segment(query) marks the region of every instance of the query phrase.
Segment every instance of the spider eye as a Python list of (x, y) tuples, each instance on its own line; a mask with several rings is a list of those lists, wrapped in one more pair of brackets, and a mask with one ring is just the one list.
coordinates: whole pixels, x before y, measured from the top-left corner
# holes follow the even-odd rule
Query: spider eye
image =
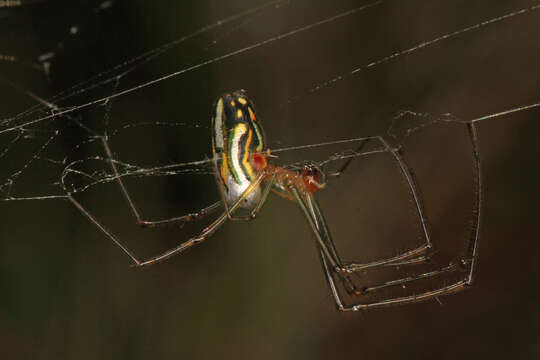
[(305, 163), (301, 172), (301, 173), (307, 190), (312, 193), (320, 189), (325, 187), (326, 183), (326, 175), (319, 166), (314, 163)]

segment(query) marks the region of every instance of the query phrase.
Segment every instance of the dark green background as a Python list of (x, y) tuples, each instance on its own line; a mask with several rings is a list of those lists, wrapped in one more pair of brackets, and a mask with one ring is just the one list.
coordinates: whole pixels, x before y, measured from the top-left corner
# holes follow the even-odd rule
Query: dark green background
[[(142, 270), (131, 268), (127, 258), (66, 200), (0, 202), (0, 347), (3, 358), (105, 359), (206, 358), (260, 359), (401, 358), (534, 358), (540, 355), (539, 256), (540, 177), (538, 136), (540, 111), (533, 110), (482, 122), (479, 128), (485, 183), (479, 266), (475, 286), (469, 291), (433, 302), (354, 314), (337, 313), (327, 289), (308, 228), (294, 204), (272, 197), (255, 222), (227, 224), (203, 245), (162, 264)], [(530, 1), (391, 1), (366, 11), (269, 44), (116, 99), (112, 108), (109, 131), (130, 123), (163, 121), (187, 123), (173, 129), (158, 127), (122, 131), (110, 141), (117, 158), (146, 167), (210, 157), (209, 113), (217, 95), (243, 87), (255, 101), (271, 149), (385, 133), (394, 114), (403, 109), (439, 114), (450, 112), (464, 120), (540, 101), (538, 84), (540, 56), (540, 9), (438, 43), (355, 75), (310, 95), (308, 90), (328, 79), (420, 43), (534, 4)], [(258, 5), (260, 1), (155, 1), (115, 1), (110, 9), (95, 13), (96, 1), (47, 1), (12, 9), (0, 9), (0, 54), (17, 55), (19, 62), (0, 62), (1, 77), (46, 98), (113, 66), (216, 21)], [(347, 175), (320, 193), (322, 205), (338, 243), (358, 251), (345, 257), (351, 259), (395, 253), (395, 241), (410, 241), (402, 230), (414, 222), (399, 180), (383, 158), (354, 164)], [(422, 186), (434, 239), (461, 242), (466, 238), (470, 199), (470, 162), (465, 134), (461, 129), (438, 126), (409, 138), (404, 148)], [(177, 46), (121, 80), (120, 90), (326, 18), (364, 3), (357, 1), (293, 1), (279, 9), (269, 10)], [(177, 216), (219, 198), (211, 176), (194, 175), (126, 181), (141, 209), (150, 218)], [(171, 246), (187, 236), (185, 231), (174, 228), (155, 232), (134, 227), (116, 185), (99, 185), (77, 199), (136, 251), (147, 256)], [(30, 170), (13, 191), (20, 196), (54, 192), (54, 168), (45, 161)], [(90, 145), (73, 150), (88, 134), (71, 127), (56, 143), (50, 157), (76, 159), (102, 154), (99, 147)], [(7, 118), (36, 103), (3, 82), (1, 118)], [(3, 174), (22, 167), (38, 141), (21, 142), (1, 163)], [(85, 123), (102, 130), (103, 107), (95, 106), (79, 114)], [(39, 55), (54, 50), (49, 79), (31, 66)], [(324, 158), (344, 148), (285, 154), (293, 159)], [(112, 93), (106, 86), (61, 104), (75, 105)], [(67, 35), (71, 25), (81, 25), (77, 36)], [(0, 143), (4, 149), (11, 137), (1, 136)]]

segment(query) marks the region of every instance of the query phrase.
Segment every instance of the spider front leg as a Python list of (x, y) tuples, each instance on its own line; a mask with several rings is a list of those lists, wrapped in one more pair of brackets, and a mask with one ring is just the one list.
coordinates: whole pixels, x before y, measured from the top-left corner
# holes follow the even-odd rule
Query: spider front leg
[(382, 265), (396, 265), (400, 263), (413, 263), (411, 250), (397, 256), (372, 262), (373, 266), (350, 264), (346, 266), (342, 266), (334, 246), (321, 211), (312, 194), (301, 194), (295, 189), (290, 190), (300, 206), (310, 225), (317, 240), (320, 254), (325, 275), (338, 309), (342, 311), (356, 311), (369, 308), (417, 302), (455, 293), (468, 287), (472, 282), (477, 256), (477, 252), (481, 214), (482, 190), (481, 165), (476, 127), (473, 122), (466, 122), (471, 144), (473, 163), (473, 182), (475, 197), (473, 204), (470, 235), (465, 257), (438, 269), (377, 284), (356, 288), (344, 287), (348, 294), (359, 299), (368, 294), (374, 294), (388, 288), (403, 286), (422, 280), (434, 278), (450, 273), (461, 271), (466, 274), (449, 284), (411, 295), (398, 297), (387, 297), (383, 296), (379, 299), (359, 301), (355, 301), (351, 304), (346, 304), (336, 282), (336, 277), (347, 283), (351, 281), (349, 275), (362, 269)]
[(291, 190), (309, 223), (317, 240), (323, 270), (338, 310), (343, 311), (356, 311), (369, 308), (421, 301), (456, 292), (465, 288), (469, 283), (466, 278), (450, 285), (422, 293), (409, 296), (385, 299), (377, 301), (356, 302), (348, 305), (340, 292), (336, 279), (343, 283), (346, 293), (353, 297), (361, 297), (389, 287), (395, 287), (420, 280), (434, 277), (459, 270), (459, 264), (452, 264), (440, 269), (379, 284), (360, 287), (355, 286), (351, 277), (351, 272), (342, 265), (323, 217), (317, 203), (311, 194), (303, 197), (295, 190)]
[(385, 153), (389, 153), (397, 165), (401, 175), (405, 182), (409, 194), (419, 221), (423, 243), (414, 248), (409, 250), (394, 257), (377, 260), (366, 263), (348, 263), (343, 265), (342, 271), (349, 273), (382, 266), (399, 266), (407, 264), (414, 264), (425, 263), (429, 261), (429, 257), (427, 253), (432, 247), (430, 235), (427, 224), (427, 220), (424, 211), (420, 193), (413, 172), (407, 164), (402, 154), (400, 149), (396, 149), (390, 146), (386, 140), (380, 136), (371, 136), (363, 139), (351, 157), (335, 172), (327, 175), (333, 177), (339, 177), (347, 170), (357, 154), (358, 156), (366, 144), (371, 141), (375, 141), (382, 145), (382, 151), (373, 152), (369, 155), (379, 155)]
[[(431, 239), (428, 227), (428, 222), (424, 210), (423, 204), (420, 193), (414, 174), (408, 165), (400, 150), (391, 147), (385, 139), (380, 136), (376, 136), (366, 139), (378, 141), (383, 147), (386, 152), (390, 153), (397, 165), (401, 175), (405, 181), (409, 195), (410, 195), (419, 223), (423, 240), (423, 244), (393, 257), (373, 261), (366, 263), (349, 263), (344, 265), (344, 272), (353, 272), (381, 266), (398, 266), (406, 264), (421, 263), (427, 262), (429, 258), (426, 254), (432, 247)], [(351, 158), (340, 171), (341, 174), (350, 163)], [(365, 142), (360, 145), (365, 145)]]
[(337, 273), (341, 274), (341, 279), (346, 290), (350, 294), (356, 293), (357, 289), (352, 280), (346, 273), (342, 262), (329, 232), (324, 219), (316, 201), (311, 193), (304, 193), (300, 194), (297, 188), (291, 186), (290, 191), (294, 198), (297, 202), (301, 209), (316, 238), (326, 276), (331, 278), (328, 281), (339, 309), (343, 304), (339, 296), (335, 283), (333, 281), (332, 274)]
[[(392, 148), (389, 145), (382, 137), (376, 137), (392, 155), (397, 163), (406, 182), (416, 210), (425, 243), (417, 248), (410, 250), (396, 256), (363, 264), (355, 263), (346, 264), (346, 270), (350, 272), (357, 271), (380, 266), (388, 266), (399, 265), (416, 262), (420, 259), (429, 259), (423, 255), (426, 251), (431, 249), (432, 245), (427, 220), (424, 213), (423, 204), (413, 172), (410, 169), (400, 151)], [(479, 229), (481, 197), (482, 193), (480, 165), (480, 157), (479, 153), (477, 131), (473, 122), (465, 122), (471, 144), (473, 164), (473, 175), (475, 200), (473, 206), (473, 213), (471, 223), (471, 239), (467, 253), (469, 258), (461, 259), (459, 263), (466, 264), (471, 263), (471, 268), (475, 260), (473, 254), (476, 250)]]
[[(339, 169), (331, 174), (328, 175), (336, 178), (341, 176), (347, 169), (350, 165), (354, 159), (354, 156), (350, 156), (345, 162)], [(353, 155), (359, 154), (363, 149), (367, 143), (374, 139), (371, 137), (369, 137), (362, 140), (361, 139), (359, 146), (353, 151)]]

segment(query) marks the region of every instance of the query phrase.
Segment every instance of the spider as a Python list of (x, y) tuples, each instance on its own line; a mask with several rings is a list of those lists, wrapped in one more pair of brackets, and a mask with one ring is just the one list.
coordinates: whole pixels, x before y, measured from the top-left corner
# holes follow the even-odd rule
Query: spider
[[(228, 220), (251, 220), (255, 218), (271, 191), (298, 204), (315, 238), (324, 274), (338, 310), (343, 311), (357, 311), (362, 309), (416, 302), (454, 293), (463, 290), (472, 284), (476, 261), (480, 222), (480, 206), (482, 198), (482, 190), (480, 172), (480, 161), (475, 123), (464, 121), (471, 141), (473, 163), (475, 196), (472, 214), (470, 235), (465, 255), (456, 262), (430, 271), (369, 286), (357, 287), (351, 277), (367, 269), (424, 263), (429, 261), (428, 252), (433, 248), (422, 203), (414, 177), (399, 148), (394, 148), (381, 136), (366, 137), (354, 154), (360, 151), (367, 141), (376, 141), (393, 157), (406, 184), (420, 225), (423, 241), (421, 245), (394, 256), (365, 263), (343, 262), (339, 255), (320, 207), (314, 195), (318, 191), (326, 187), (326, 175), (320, 163), (306, 162), (298, 166), (281, 167), (272, 163), (272, 153), (266, 148), (264, 131), (256, 116), (255, 107), (243, 89), (219, 97), (215, 103), (212, 119), (212, 144), (214, 173), (221, 196), (221, 200), (196, 212), (164, 220), (150, 221), (142, 219), (121, 178), (114, 162), (106, 137), (102, 138), (104, 147), (121, 190), (140, 226), (147, 227), (157, 227), (200, 220), (223, 207), (224, 212), (196, 236), (188, 239), (177, 246), (157, 256), (145, 260), (139, 259), (78, 202), (68, 193), (68, 198), (80, 211), (130, 257), (135, 266), (142, 267), (157, 263), (199, 244), (212, 235)], [(433, 278), (453, 271), (463, 275), (451, 283), (430, 290), (407, 296), (387, 297), (373, 301), (365, 300), (367, 295), (386, 288), (402, 286), (419, 280)], [(344, 172), (354, 157), (351, 157), (333, 176), (338, 176)]]

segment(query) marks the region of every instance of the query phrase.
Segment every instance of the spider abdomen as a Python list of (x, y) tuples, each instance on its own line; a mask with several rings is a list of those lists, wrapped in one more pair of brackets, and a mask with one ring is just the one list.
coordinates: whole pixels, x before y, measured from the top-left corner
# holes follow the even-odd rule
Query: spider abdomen
[[(253, 154), (260, 153), (265, 149), (264, 133), (261, 126), (257, 121), (253, 104), (247, 97), (245, 91), (240, 90), (230, 94), (226, 94), (218, 98), (215, 105), (212, 120), (212, 144), (214, 163), (218, 185), (223, 190), (224, 198), (228, 205), (232, 205), (257, 177), (260, 168), (259, 164), (253, 162)], [(259, 185), (244, 200), (240, 207), (247, 209), (253, 209), (261, 198), (261, 190)]]

